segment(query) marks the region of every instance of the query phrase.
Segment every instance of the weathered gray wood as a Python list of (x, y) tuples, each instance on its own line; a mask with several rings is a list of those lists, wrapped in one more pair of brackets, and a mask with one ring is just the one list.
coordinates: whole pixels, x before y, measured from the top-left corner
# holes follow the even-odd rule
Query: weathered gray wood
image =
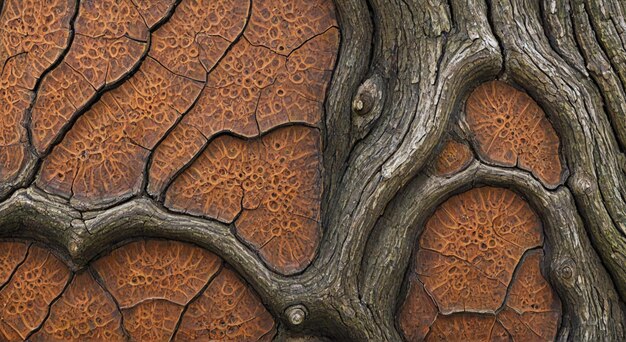
[[(624, 63), (624, 5), (619, 1), (545, 0), (541, 3), (529, 0), (480, 1), (336, 0), (342, 38), (340, 53), (325, 107), (323, 238), (316, 260), (302, 273), (288, 278), (268, 270), (258, 256), (234, 236), (232, 225), (175, 214), (143, 195), (99, 212), (79, 212), (66, 201), (33, 188), (17, 189), (30, 181), (24, 180), (0, 191), (13, 194), (0, 205), (0, 236), (31, 238), (54, 246), (77, 269), (121, 241), (141, 236), (170, 238), (193, 242), (219, 254), (251, 283), (272, 313), (281, 321), (279, 340), (311, 335), (347, 340), (395, 341), (401, 339), (394, 320), (403, 278), (421, 226), (436, 206), (451, 195), (476, 185), (489, 184), (510, 187), (527, 198), (544, 221), (547, 257), (546, 272), (564, 304), (564, 314), (559, 338), (565, 341), (626, 340), (623, 300), (626, 296), (626, 164), (622, 149), (626, 140), (626, 67)], [(527, 172), (491, 166), (478, 162), (451, 178), (432, 177), (427, 170), (447, 130), (454, 129), (463, 113), (463, 104), (471, 89), (484, 80), (502, 78), (527, 90), (544, 109), (562, 140), (562, 154), (571, 173), (565, 185), (553, 190), (546, 189)]]

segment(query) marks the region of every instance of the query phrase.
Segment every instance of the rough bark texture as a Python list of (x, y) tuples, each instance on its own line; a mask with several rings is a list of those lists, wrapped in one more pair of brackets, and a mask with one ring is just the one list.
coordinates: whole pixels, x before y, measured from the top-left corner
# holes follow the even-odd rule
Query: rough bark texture
[[(276, 340), (327, 339), (365, 341), (399, 341), (407, 337), (398, 320), (398, 312), (410, 290), (408, 278), (426, 222), (443, 202), (460, 193), (485, 186), (509, 189), (530, 205), (541, 222), (543, 243), (527, 247), (532, 252), (543, 251), (541, 272), (560, 299), (562, 313), (555, 339), (565, 341), (626, 341), (626, 156), (626, 6), (620, 0), (465, 0), (457, 1), (335, 0), (336, 26), (332, 22), (314, 36), (338, 42), (322, 35), (338, 29), (340, 37), (339, 51), (325, 99), (323, 116), (295, 120), (303, 126), (294, 128), (289, 120), (252, 127), (228, 127), (200, 132), (188, 155), (181, 152), (180, 171), (167, 171), (156, 186), (143, 179), (109, 198), (92, 194), (89, 186), (79, 189), (41, 179), (49, 159), (42, 158), (69, 139), (81, 140), (68, 131), (97, 116), (94, 103), (123, 90), (126, 77), (138, 75), (149, 62), (156, 68), (173, 69), (154, 62), (162, 57), (148, 49), (134, 51), (135, 63), (119, 77), (106, 75), (83, 100), (54, 137), (38, 137), (20, 129), (15, 140), (36, 143), (20, 153), (0, 147), (1, 174), (4, 180), (0, 187), (0, 236), (33, 240), (52, 248), (70, 268), (57, 292), (46, 300), (58, 311), (72, 305), (77, 288), (93, 281), (82, 269), (123, 242), (139, 238), (159, 238), (191, 242), (217, 255), (248, 283), (277, 323)], [(287, 261), (281, 256), (264, 254), (263, 243), (241, 233), (246, 212), (259, 206), (248, 205), (238, 182), (232, 213), (222, 218), (224, 211), (194, 216), (180, 198), (169, 202), (165, 191), (181, 187), (187, 170), (189, 187), (195, 186), (191, 164), (204, 160), (200, 156), (212, 142), (231, 139), (247, 146), (271, 136), (266, 128), (281, 125), (275, 132), (298, 129), (316, 132), (311, 143), (322, 150), (312, 163), (307, 181), (322, 183), (312, 201), (320, 205), (302, 219), (313, 226), (307, 241), (314, 241), (311, 254)], [(480, 148), (466, 104), (474, 88), (495, 79), (528, 94), (545, 116), (543, 130), (559, 138), (549, 153), (563, 168), (546, 179), (543, 175), (544, 166), (523, 167), (523, 157), (503, 161), (486, 156)], [(221, 39), (228, 45), (220, 56), (205, 56), (176, 72), (178, 78), (165, 81), (185, 83), (190, 89), (171, 112), (171, 128), (162, 128), (148, 141), (131, 141), (136, 156), (121, 165), (140, 173), (148, 173), (148, 151), (168, 145), (165, 135), (175, 136), (174, 124), (186, 124), (182, 115), (211, 93), (205, 69), (218, 70), (224, 53), (232, 52), (247, 28), (242, 22)], [(46, 84), (71, 51), (62, 51), (18, 89), (29, 102), (37, 91), (45, 95)], [(145, 19), (145, 29), (128, 40), (150, 46), (149, 32), (167, 28), (162, 22), (180, 12), (182, 0)], [(75, 41), (80, 22), (77, 2), (65, 19), (66, 40)], [(29, 119), (14, 119), (27, 126), (37, 118), (37, 102), (23, 105)], [(21, 155), (21, 173), (2, 154)], [(178, 322), (179, 332), (195, 337), (190, 324)], [(109, 294), (95, 291), (94, 300), (110, 303)], [(245, 19), (256, 0), (240, 8), (240, 18)], [(214, 299), (197, 297), (196, 306), (210, 306)], [(233, 135), (211, 139), (220, 130), (231, 130)], [(59, 162), (51, 177), (68, 166)], [(90, 200), (104, 200), (104, 205), (92, 206)], [(23, 257), (9, 262), (16, 265), (26, 262)], [(47, 325), (31, 331), (45, 333)], [(4, 11), (10, 1), (0, 2)], [(263, 225), (261, 216), (253, 225)], [(40, 140), (52, 145), (39, 147)], [(24, 339), (30, 331), (17, 334)], [(243, 156), (236, 163), (248, 163)], [(0, 289), (6, 288), (0, 276)]]

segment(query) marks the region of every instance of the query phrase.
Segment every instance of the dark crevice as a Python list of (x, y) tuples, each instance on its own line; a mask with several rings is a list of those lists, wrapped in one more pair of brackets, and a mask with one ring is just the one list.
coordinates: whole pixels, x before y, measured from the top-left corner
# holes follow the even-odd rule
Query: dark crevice
[(28, 244), (27, 242), (27, 248), (23, 258), (15, 267), (9, 277), (4, 284), (0, 284), (0, 292), (2, 291), (4, 287), (8, 285), (12, 280), (17, 271), (26, 261), (30, 252), (30, 249), (32, 245), (33, 244), (29, 242)]
[[(159, 197), (155, 200), (163, 204), (166, 194), (171, 186), (179, 176), (185, 172), (188, 168), (192, 166), (197, 159), (200, 158), (213, 141), (224, 136), (227, 136), (248, 142), (260, 140), (261, 138), (274, 132), (282, 128), (294, 126), (302, 127), (303, 126), (311, 129), (320, 130), (317, 126), (306, 123), (298, 122), (290, 122), (275, 126), (269, 130), (261, 134), (250, 137), (238, 134), (229, 130), (223, 130), (215, 133), (208, 138), (203, 145), (188, 162), (178, 169), (170, 179), (164, 185)], [(203, 133), (203, 137), (207, 137)]]
[(218, 270), (210, 277), (205, 285), (186, 303), (181, 312), (176, 324), (169, 341), (173, 341), (179, 329), (185, 314), (189, 308), (192, 303), (193, 303), (201, 297), (213, 281), (225, 268), (224, 261), (221, 261)]
[[(35, 151), (34, 152), (39, 158), (38, 164), (35, 168), (35, 175), (41, 167), (41, 161), (50, 154), (55, 147), (61, 143), (67, 134), (74, 126), (78, 119), (86, 113), (101, 99), (103, 95), (119, 87), (132, 77), (139, 71), (145, 60), (149, 55), (152, 43), (151, 34), (160, 28), (162, 24), (166, 22), (174, 13), (181, 0), (177, 0), (170, 11), (164, 16), (160, 22), (155, 25), (148, 32), (148, 41), (141, 56), (130, 69), (126, 72), (124, 76), (113, 82), (104, 84), (104, 86), (97, 90), (88, 101), (75, 112), (72, 115), (62, 127), (46, 149), (41, 155)], [(32, 134), (32, 127), (29, 120), (28, 127), (29, 134)]]
[(500, 72), (496, 78), (500, 79), (507, 74), (506, 64), (508, 59), (507, 52), (507, 47), (503, 40), (498, 33), (494, 19), (494, 12), (492, 0), (485, 0), (487, 8), (486, 18), (490, 28), (493, 36), (496, 40), (498, 44), (500, 51), (501, 59), (501, 63)]
[[(205, 84), (200, 91), (197, 97), (185, 112), (180, 114), (179, 116), (166, 132), (163, 134), (154, 146), (145, 165), (142, 188), (142, 193), (146, 194), (160, 202), (163, 202), (167, 190), (176, 177), (181, 174), (188, 167), (202, 154), (202, 152), (207, 145), (207, 143), (197, 152), (195, 156), (172, 176), (167, 182), (165, 182), (159, 194), (152, 196), (148, 193), (147, 188), (149, 183), (150, 175), (149, 171), (153, 163), (154, 153), (169, 136), (179, 125), (187, 114), (189, 114), (198, 104), (206, 87), (206, 80)], [(206, 72), (207, 77), (221, 62), (239, 42), (241, 40), (248, 25), (252, 14), (252, 0), (249, 1), (248, 14), (244, 25), (237, 36), (226, 49), (210, 70)], [(204, 136), (204, 133), (195, 127), (194, 127), (200, 134)]]
[(120, 318), (120, 328), (127, 339), (131, 336), (127, 331), (124, 325), (124, 316), (118, 301), (111, 293), (106, 286), (104, 281), (98, 273), (90, 264), (84, 272), (89, 272), (90, 276), (94, 279), (97, 285), (104, 291), (106, 296), (114, 303), (116, 309), (119, 314)]
[[(47, 308), (45, 317), (42, 321), (39, 326), (26, 335), (25, 341), (29, 341), (31, 337), (35, 334), (40, 330), (41, 330), (51, 314), (52, 308), (55, 304), (65, 293), (74, 279), (75, 275), (72, 271), (64, 287), (60, 293), (51, 301)], [(52, 254), (50, 251), (48, 256), (49, 258)]]

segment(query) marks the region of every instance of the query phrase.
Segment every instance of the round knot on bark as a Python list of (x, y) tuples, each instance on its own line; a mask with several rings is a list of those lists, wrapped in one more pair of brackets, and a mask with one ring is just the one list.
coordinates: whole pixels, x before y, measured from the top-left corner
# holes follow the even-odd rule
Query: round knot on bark
[(576, 274), (574, 261), (570, 258), (566, 258), (566, 259), (562, 261), (560, 265), (556, 268), (556, 273), (559, 278), (565, 282), (570, 283), (574, 280)]
[(571, 185), (574, 191), (580, 193), (589, 193), (595, 190), (595, 185), (591, 175), (583, 171), (584, 172), (578, 172), (574, 174), (572, 178)]
[(353, 111), (357, 114), (362, 116), (366, 115), (372, 111), (377, 103), (382, 97), (382, 93), (381, 88), (379, 85), (380, 81), (380, 77), (374, 76), (364, 81), (359, 87), (353, 99), (352, 104)]
[(286, 317), (287, 315), (288, 320), (291, 325), (296, 326), (301, 325), (304, 321), (306, 319), (307, 313), (306, 307), (302, 305), (295, 305), (288, 307), (285, 311)]
[(68, 246), (69, 253), (73, 256), (71, 257), (75, 257), (77, 256), (79, 251), (79, 247), (78, 242), (77, 242), (73, 240), (72, 242), (71, 240)]
[(360, 115), (364, 115), (370, 112), (373, 106), (374, 100), (370, 93), (357, 93), (352, 103), (352, 105), (354, 112)]

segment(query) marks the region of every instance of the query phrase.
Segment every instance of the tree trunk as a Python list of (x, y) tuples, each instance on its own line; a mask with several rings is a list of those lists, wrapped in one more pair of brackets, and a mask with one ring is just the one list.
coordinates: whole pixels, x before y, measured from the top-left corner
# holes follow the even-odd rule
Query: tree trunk
[[(457, 1), (335, 0), (341, 44), (324, 105), (325, 113), (322, 130), (322, 166), (321, 239), (315, 258), (303, 271), (288, 276), (268, 269), (267, 265), (231, 231), (234, 225), (173, 212), (143, 193), (106, 208), (91, 211), (73, 207), (68, 201), (49, 194), (32, 185), (36, 171), (7, 185), (0, 209), (0, 231), (4, 237), (33, 239), (59, 249), (75, 272), (120, 241), (140, 237), (163, 238), (192, 242), (219, 255), (249, 282), (278, 323), (277, 341), (308, 336), (338, 340), (399, 341), (407, 338), (400, 325), (398, 313), (409, 290), (407, 283), (426, 223), (443, 202), (472, 188), (487, 186), (510, 189), (526, 201), (541, 220), (545, 241), (540, 249), (545, 253), (542, 271), (563, 305), (556, 339), (575, 341), (626, 341), (626, 159), (623, 153), (626, 143), (626, 6), (620, 0), (547, 0)], [(511, 167), (491, 160), (478, 150), (466, 104), (476, 86), (496, 79), (528, 94), (542, 109), (559, 139), (558, 156), (563, 166), (562, 179), (551, 186), (517, 162)], [(467, 141), (475, 153), (461, 170), (442, 177), (432, 169), (449, 139)], [(42, 163), (32, 162), (32, 171)]]

